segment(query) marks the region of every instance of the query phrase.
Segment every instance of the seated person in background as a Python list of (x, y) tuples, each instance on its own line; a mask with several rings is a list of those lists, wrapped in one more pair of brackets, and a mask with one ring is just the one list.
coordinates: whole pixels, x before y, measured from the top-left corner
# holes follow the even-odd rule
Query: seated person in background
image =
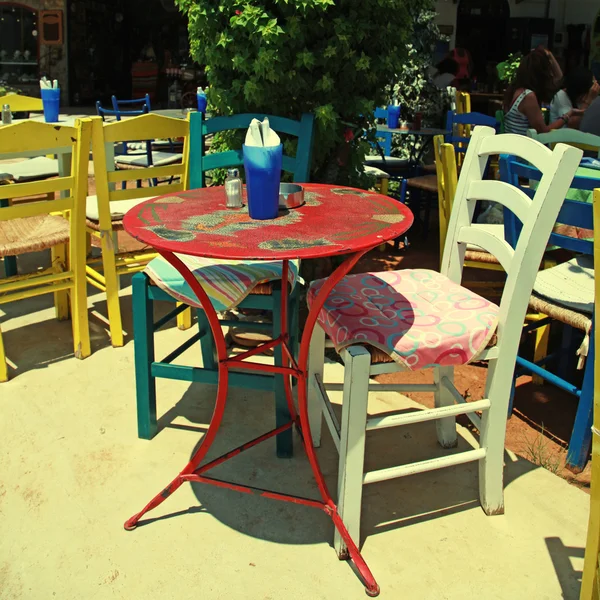
[(600, 97), (597, 97), (586, 110), (581, 120), (580, 129), (582, 132), (589, 133), (600, 136)]
[[(583, 110), (587, 109), (597, 96), (600, 91), (600, 87), (594, 78), (592, 72), (588, 69), (581, 67), (577, 67), (564, 78), (564, 88), (557, 92), (552, 101), (550, 108), (550, 118), (551, 122), (558, 120), (563, 115), (568, 113), (571, 109), (576, 108)], [(572, 116), (568, 124), (568, 128), (579, 129), (582, 117), (580, 116)]]
[(458, 64), (452, 58), (444, 58), (436, 67), (436, 71), (432, 78), (433, 84), (439, 89), (445, 90), (449, 86), (451, 86), (459, 70)]
[(505, 129), (507, 133), (526, 135), (529, 128), (535, 129), (539, 133), (543, 133), (560, 128), (569, 123), (572, 116), (579, 116), (583, 114), (581, 110), (573, 108), (546, 126), (541, 107), (541, 103), (549, 103), (555, 95), (562, 79), (562, 73), (553, 55), (547, 50), (543, 48), (536, 48), (523, 58), (518, 69), (514, 80), (507, 89), (504, 100), (505, 122)]

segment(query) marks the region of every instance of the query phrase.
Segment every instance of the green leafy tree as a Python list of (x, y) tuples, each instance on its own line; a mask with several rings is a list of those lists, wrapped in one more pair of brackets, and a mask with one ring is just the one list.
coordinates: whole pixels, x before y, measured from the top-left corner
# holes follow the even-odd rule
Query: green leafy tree
[[(422, 111), (426, 126), (441, 127), (444, 123), (445, 116), (450, 104), (450, 100), (446, 90), (439, 90), (432, 82), (430, 75), (436, 45), (439, 40), (448, 40), (440, 32), (435, 20), (437, 14), (428, 5), (411, 6), (411, 16), (413, 24), (413, 32), (410, 43), (406, 47), (407, 57), (393, 79), (393, 83), (388, 89), (388, 100), (397, 99), (402, 107), (403, 118), (412, 121), (417, 110)], [(408, 156), (409, 152), (408, 146), (415, 143), (420, 144), (423, 140), (408, 140), (404, 137), (397, 136), (394, 140), (395, 153), (403, 157)]]
[(368, 145), (364, 131), (375, 107), (387, 102), (386, 89), (407, 60), (414, 21), (413, 14), (418, 14), (422, 8), (432, 8), (435, 0), (176, 0), (180, 10), (188, 16), (191, 54), (194, 60), (205, 66), (210, 88), (208, 94), (211, 111), (224, 115), (245, 112), (262, 112), (297, 118), (305, 111), (316, 115), (316, 126), (313, 162), (313, 180), (356, 184)]

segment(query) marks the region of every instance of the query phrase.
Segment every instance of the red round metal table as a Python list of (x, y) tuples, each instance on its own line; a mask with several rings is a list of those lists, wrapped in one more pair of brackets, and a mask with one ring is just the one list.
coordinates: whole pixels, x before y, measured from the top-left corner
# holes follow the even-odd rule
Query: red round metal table
[[(386, 196), (367, 191), (321, 184), (304, 184), (305, 204), (299, 208), (282, 211), (277, 219), (262, 221), (251, 220), (246, 209), (233, 210), (225, 208), (225, 195), (222, 187), (197, 189), (151, 199), (130, 210), (124, 217), (124, 229), (136, 239), (155, 248), (183, 277), (197, 296), (206, 314), (214, 337), (217, 355), (219, 383), (215, 408), (209, 427), (191, 460), (173, 481), (125, 524), (126, 530), (134, 529), (143, 515), (160, 504), (186, 481), (200, 482), (322, 509), (329, 514), (348, 548), (350, 557), (358, 569), (369, 595), (378, 595), (379, 588), (369, 569), (338, 515), (337, 508), (327, 488), (313, 447), (307, 408), (307, 366), (310, 340), (318, 315), (330, 292), (368, 250), (404, 234), (413, 223), (413, 215), (406, 206)], [(311, 307), (302, 336), (297, 361), (288, 347), (287, 314), (287, 286), (282, 286), (281, 334), (278, 338), (242, 354), (229, 357), (217, 314), (208, 296), (177, 254), (183, 254), (219, 259), (283, 261), (282, 281), (288, 281), (289, 260), (348, 255), (322, 287)], [(291, 417), (291, 421), (204, 465), (200, 465), (212, 443), (220, 426), (227, 399), (228, 373), (231, 368), (284, 374), (286, 398)], [(294, 426), (298, 427), (321, 497), (319, 501), (217, 480), (203, 475), (210, 469), (245, 450)], [(283, 365), (267, 365), (249, 361), (253, 356), (278, 345), (283, 347)], [(293, 401), (290, 376), (298, 379), (298, 414)]]

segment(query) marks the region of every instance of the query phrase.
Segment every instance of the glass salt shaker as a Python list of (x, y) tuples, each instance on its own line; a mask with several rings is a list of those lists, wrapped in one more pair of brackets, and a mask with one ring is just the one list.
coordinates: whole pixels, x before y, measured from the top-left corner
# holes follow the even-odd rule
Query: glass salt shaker
[(10, 105), (6, 104), (4, 104), (2, 108), (2, 123), (3, 125), (7, 125), (12, 123), (12, 116), (10, 108)]
[(227, 177), (224, 182), (226, 198), (226, 208), (240, 208), (243, 206), (242, 199), (242, 183), (238, 169), (229, 169), (227, 172)]

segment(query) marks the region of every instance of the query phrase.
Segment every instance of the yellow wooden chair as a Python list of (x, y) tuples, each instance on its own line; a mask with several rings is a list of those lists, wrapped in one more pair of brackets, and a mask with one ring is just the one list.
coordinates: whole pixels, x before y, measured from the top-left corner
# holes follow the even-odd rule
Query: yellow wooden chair
[[(600, 573), (599, 569), (600, 555), (600, 395), (596, 393), (594, 397), (595, 402), (592, 449), (591, 476), (590, 512), (580, 599), (585, 600), (600, 600)], [(594, 266), (597, 275), (600, 267), (600, 235), (595, 228), (594, 261)], [(600, 223), (600, 189), (595, 189), (594, 194), (594, 223)], [(600, 387), (600, 363), (596, 360), (594, 370), (595, 391)], [(596, 313), (598, 313), (598, 300), (600, 296), (600, 278), (595, 276), (595, 302)], [(600, 348), (600, 328), (595, 329), (595, 342), (596, 348)]]
[[(453, 200), (456, 193), (458, 178), (458, 171), (455, 148), (452, 144), (444, 143), (444, 136), (435, 136), (434, 141), (434, 147), (436, 163), (440, 232), (440, 252), (442, 252), (445, 245), (449, 217), (452, 209)], [(497, 260), (490, 254), (474, 247), (466, 250), (464, 267), (500, 271), (504, 271)], [(475, 226), (490, 231), (502, 231), (501, 235), (503, 236), (503, 225), (489, 224), (479, 224)], [(489, 287), (497, 287), (498, 282), (490, 282), (482, 285)]]
[[(58, 153), (70, 147), (73, 157), (70, 175), (36, 182), (8, 184), (0, 186), (0, 203), (5, 204), (0, 209), (0, 257), (8, 257), (50, 248), (52, 252), (52, 264), (49, 268), (24, 275), (17, 275), (0, 279), (0, 304), (11, 302), (48, 293), (54, 293), (58, 317), (69, 315), (65, 299), (70, 299), (75, 357), (82, 359), (90, 355), (85, 268), (85, 204), (87, 185), (91, 123), (89, 119), (78, 120), (75, 127), (59, 127), (49, 124), (31, 121), (0, 127), (0, 157), (18, 153), (41, 154)], [(0, 332), (0, 381), (8, 380), (8, 371), (2, 337)], [(61, 197), (48, 199), (48, 194), (57, 194)], [(29, 202), (17, 202), (21, 198), (29, 198)], [(37, 196), (38, 201), (30, 201)]]
[[(147, 198), (179, 191), (188, 188), (188, 161), (189, 121), (150, 113), (118, 122), (104, 123), (100, 117), (93, 117), (92, 140), (93, 159), (96, 184), (96, 195), (88, 197), (86, 211), (88, 233), (100, 240), (102, 254), (100, 258), (88, 258), (86, 273), (88, 282), (102, 291), (106, 292), (109, 324), (112, 345), (116, 347), (122, 346), (124, 342), (119, 296), (119, 276), (143, 270), (149, 261), (157, 256), (156, 251), (140, 250), (129, 252), (119, 252), (116, 234), (123, 229), (122, 218), (127, 211)], [(142, 168), (134, 170), (114, 170), (114, 144), (168, 138), (173, 139), (183, 139), (184, 145), (182, 163)], [(138, 180), (150, 181), (165, 178), (169, 183), (152, 187), (116, 189), (123, 182), (133, 183)], [(179, 317), (179, 326), (184, 328), (190, 325), (191, 316), (188, 310), (185, 315)]]
[(0, 97), (0, 107), (6, 104), (10, 105), (11, 112), (43, 112), (43, 101), (39, 98), (25, 96), (14, 93), (10, 93)]

